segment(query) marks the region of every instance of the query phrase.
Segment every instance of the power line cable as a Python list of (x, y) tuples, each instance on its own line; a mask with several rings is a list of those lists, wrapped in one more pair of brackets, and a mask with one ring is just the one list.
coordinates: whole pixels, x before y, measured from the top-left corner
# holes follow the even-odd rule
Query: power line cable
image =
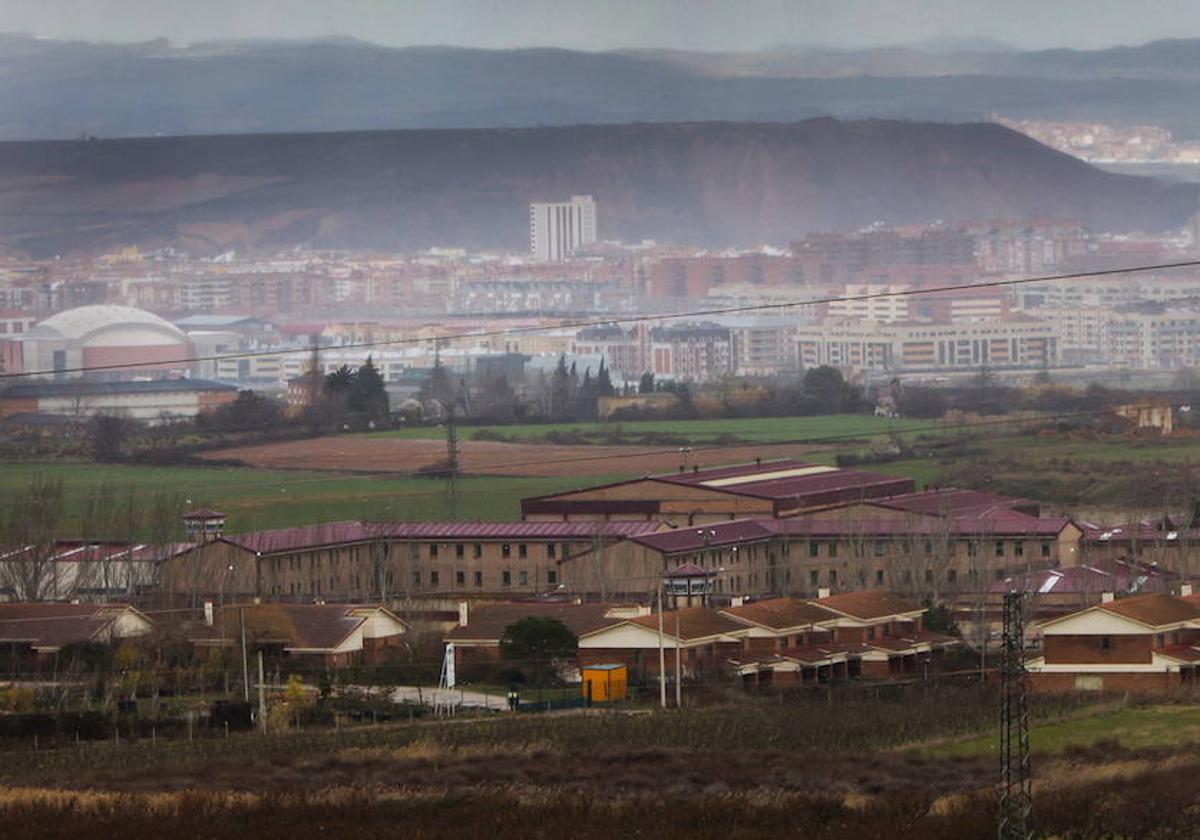
[[(564, 322), (554, 325), (541, 325), (476, 331), (435, 338), (400, 338), (355, 342), (327, 347), (322, 350), (344, 350), (465, 340), (546, 332), (555, 330), (667, 321), (696, 317), (782, 310), (843, 302), (857, 302), (881, 299), (909, 297), (975, 289), (1009, 287), (1029, 284), (1175, 269), (1200, 267), (1200, 259), (1029, 277), (1001, 279), (972, 283), (954, 284), (800, 300), (730, 306), (676, 313), (618, 316)], [(300, 348), (237, 352), (154, 361), (93, 365), (47, 370), (25, 371), (0, 374), (1, 380), (112, 370), (126, 370), (167, 365), (180, 365), (204, 362), (293, 355), (312, 352), (312, 347)]]

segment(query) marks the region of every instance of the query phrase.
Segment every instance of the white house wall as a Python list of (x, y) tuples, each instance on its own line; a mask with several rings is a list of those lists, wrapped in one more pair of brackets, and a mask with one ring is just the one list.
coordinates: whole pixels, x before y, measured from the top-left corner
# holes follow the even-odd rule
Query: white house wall
[(1102, 609), (1091, 609), (1038, 627), (1043, 636), (1062, 635), (1117, 635), (1146, 634), (1152, 632), (1152, 628)]

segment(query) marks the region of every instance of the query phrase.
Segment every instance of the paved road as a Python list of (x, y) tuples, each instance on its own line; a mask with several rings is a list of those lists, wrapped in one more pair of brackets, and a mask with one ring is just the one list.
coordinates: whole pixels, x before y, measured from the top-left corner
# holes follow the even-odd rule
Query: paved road
[(432, 687), (400, 686), (395, 689), (389, 697), (394, 702), (421, 703), (432, 706), (442, 703), (451, 704), (458, 708), (487, 709), (504, 712), (508, 707), (506, 698), (462, 689), (439, 690)]

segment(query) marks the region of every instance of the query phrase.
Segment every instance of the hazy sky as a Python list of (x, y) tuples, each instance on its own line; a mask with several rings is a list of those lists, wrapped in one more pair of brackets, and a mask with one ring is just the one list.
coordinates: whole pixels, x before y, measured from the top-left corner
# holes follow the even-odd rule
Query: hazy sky
[(225, 38), (301, 38), (342, 34), (389, 45), (446, 44), (494, 48), (541, 45), (593, 50), (656, 46), (695, 49), (752, 49), (786, 43), (853, 47), (912, 42), (930, 38), (989, 38), (1028, 48), (1063, 46), (1083, 48), (1139, 43), (1158, 38), (1200, 36), (1200, 0), (839, 0), (469, 0), (0, 0), (0, 31), (32, 33), (47, 37), (136, 42), (161, 37), (182, 43)]

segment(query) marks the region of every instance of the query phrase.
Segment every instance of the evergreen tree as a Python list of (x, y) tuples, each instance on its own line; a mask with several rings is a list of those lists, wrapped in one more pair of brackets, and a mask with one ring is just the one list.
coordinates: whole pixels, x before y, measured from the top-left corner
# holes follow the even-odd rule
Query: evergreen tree
[(324, 390), (330, 396), (348, 398), (355, 382), (355, 371), (347, 365), (343, 365), (325, 377)]
[(383, 378), (373, 363), (373, 359), (369, 355), (367, 360), (356, 372), (348, 397), (348, 405), (351, 411), (356, 413), (364, 425), (382, 426), (388, 423), (390, 405)]
[(655, 392), (655, 378), (652, 372), (646, 371), (640, 378), (638, 389), (638, 394), (651, 394)]
[(616, 393), (607, 367), (602, 357), (595, 385), (596, 396), (612, 396)]
[(552, 377), (550, 393), (550, 415), (555, 418), (562, 418), (568, 410), (571, 403), (572, 390), (572, 373), (574, 365), (569, 370), (566, 364), (565, 354), (561, 355)]
[(803, 381), (804, 393), (817, 401), (824, 413), (837, 413), (846, 409), (849, 395), (847, 385), (840, 371), (830, 366), (820, 366), (806, 371)]

